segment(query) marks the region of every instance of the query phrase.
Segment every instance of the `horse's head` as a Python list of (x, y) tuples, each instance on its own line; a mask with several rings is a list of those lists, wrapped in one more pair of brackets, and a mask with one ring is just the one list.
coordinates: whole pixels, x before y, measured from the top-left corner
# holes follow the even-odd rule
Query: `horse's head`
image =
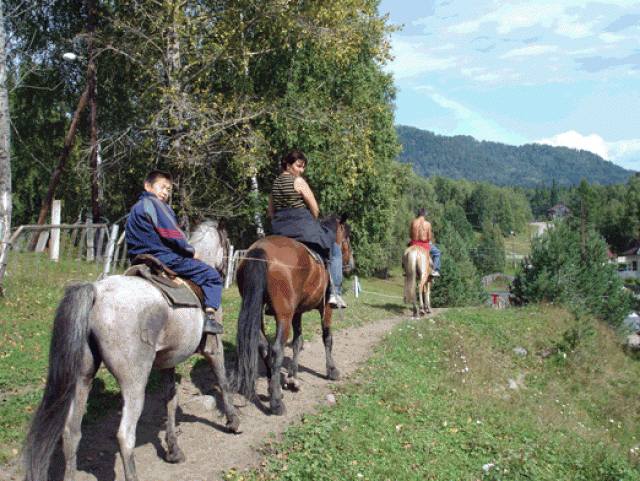
[(219, 221), (207, 220), (198, 225), (191, 236), (190, 243), (200, 255), (202, 261), (217, 269), (221, 276), (226, 277), (228, 269), (228, 257), (229, 247), (228, 236), (226, 230), (226, 221), (223, 219)]
[(339, 219), (337, 223), (336, 243), (340, 246), (342, 254), (343, 268), (343, 272), (348, 274), (354, 270), (355, 264), (351, 242), (351, 229), (348, 223), (346, 222), (347, 218), (347, 214), (345, 212)]

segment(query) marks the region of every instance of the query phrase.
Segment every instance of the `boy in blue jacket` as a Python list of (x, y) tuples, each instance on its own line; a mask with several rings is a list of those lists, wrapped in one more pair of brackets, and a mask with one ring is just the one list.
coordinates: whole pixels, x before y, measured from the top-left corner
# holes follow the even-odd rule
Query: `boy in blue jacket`
[(223, 334), (222, 323), (221, 308), (222, 281), (216, 269), (201, 261), (197, 251), (185, 240), (183, 232), (179, 229), (174, 212), (167, 203), (172, 187), (172, 178), (170, 174), (159, 171), (152, 171), (144, 180), (144, 189), (138, 201), (132, 208), (125, 227), (128, 255), (130, 262), (139, 254), (151, 254), (182, 277), (190, 280), (202, 288), (204, 296), (205, 320), (203, 334)]

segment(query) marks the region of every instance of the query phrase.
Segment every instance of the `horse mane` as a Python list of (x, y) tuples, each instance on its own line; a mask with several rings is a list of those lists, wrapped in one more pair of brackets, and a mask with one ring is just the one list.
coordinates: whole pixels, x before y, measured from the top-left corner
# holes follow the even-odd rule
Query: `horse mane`
[(331, 212), (324, 216), (323, 215), (323, 219), (320, 222), (322, 226), (329, 228), (333, 233), (337, 233), (338, 220), (338, 216), (335, 212)]

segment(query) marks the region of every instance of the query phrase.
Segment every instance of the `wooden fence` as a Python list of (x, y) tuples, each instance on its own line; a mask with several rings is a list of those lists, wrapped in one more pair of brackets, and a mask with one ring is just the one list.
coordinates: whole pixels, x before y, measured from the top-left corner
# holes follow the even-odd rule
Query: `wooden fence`
[[(8, 267), (13, 262), (41, 262), (46, 260), (54, 263), (62, 261), (75, 260), (94, 265), (92, 278), (83, 280), (97, 280), (117, 272), (121, 272), (128, 266), (127, 251), (124, 228), (120, 234), (119, 224), (114, 224), (110, 227), (106, 224), (93, 224), (89, 218), (86, 223), (67, 224), (23, 225), (17, 228), (10, 239), (11, 249), (7, 263)], [(235, 271), (240, 259), (245, 252), (244, 250), (235, 251), (230, 245), (227, 263), (227, 274), (224, 287), (228, 288), (235, 279)], [(34, 252), (33, 256), (20, 255), (20, 253)], [(35, 249), (31, 248), (35, 243)]]

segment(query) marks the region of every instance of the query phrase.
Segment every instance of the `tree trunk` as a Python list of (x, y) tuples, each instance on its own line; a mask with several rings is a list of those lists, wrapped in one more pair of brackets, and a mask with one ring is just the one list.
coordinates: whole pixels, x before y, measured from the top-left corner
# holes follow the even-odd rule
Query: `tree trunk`
[(10, 239), (11, 233), (12, 195), (11, 184), (10, 130), (10, 114), (8, 98), (7, 85), (6, 52), (4, 22), (2, 5), (0, 1), (0, 294), (4, 297), (4, 288), (3, 281), (10, 247), (8, 243)]
[(98, 160), (98, 140), (97, 117), (97, 85), (96, 68), (94, 56), (93, 41), (94, 30), (93, 9), (93, 0), (88, 0), (88, 28), (89, 34), (87, 46), (87, 54), (89, 63), (88, 72), (89, 97), (90, 115), (90, 134), (91, 152), (90, 159), (91, 181), (92, 214), (94, 223), (100, 223), (102, 215), (100, 200), (100, 195), (99, 182), (100, 176), (99, 172), (100, 166)]
[[(68, 132), (63, 149), (53, 175), (49, 190), (42, 207), (37, 221), (37, 225), (43, 225), (45, 221), (55, 194), (55, 191), (60, 179), (64, 165), (71, 150), (72, 143), (78, 128), (78, 125), (81, 117), (81, 113), (87, 103), (90, 89), (88, 84), (76, 109), (75, 115)], [(38, 236), (34, 235), (33, 241), (29, 248), (33, 250), (37, 244)]]

